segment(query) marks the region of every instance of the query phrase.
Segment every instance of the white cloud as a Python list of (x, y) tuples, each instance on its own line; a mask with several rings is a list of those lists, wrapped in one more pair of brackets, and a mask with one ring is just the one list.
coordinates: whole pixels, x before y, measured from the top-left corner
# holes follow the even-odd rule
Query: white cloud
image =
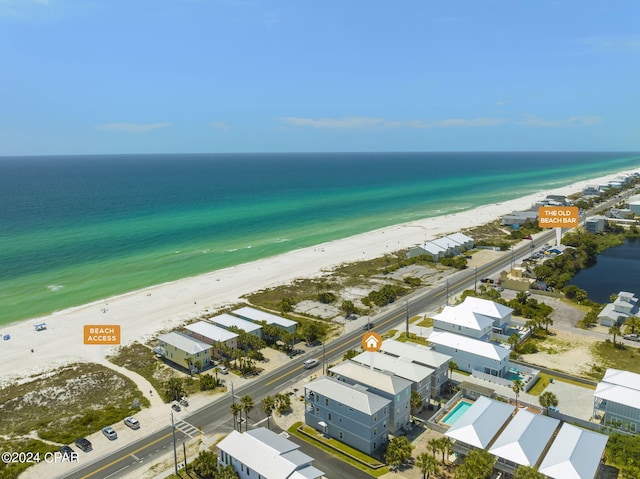
[(215, 129), (226, 131), (229, 130), (229, 126), (223, 122), (219, 121), (215, 121), (211, 123), (210, 122), (210, 126)]
[(29, 16), (33, 11), (33, 6), (45, 6), (50, 4), (50, 0), (0, 0), (0, 17), (12, 17), (15, 19), (22, 19)]
[(473, 119), (455, 118), (439, 120), (425, 120), (421, 119), (405, 120), (387, 120), (382, 118), (372, 117), (362, 117), (320, 118), (316, 119), (310, 118), (288, 117), (278, 119), (291, 126), (320, 128), (343, 129), (397, 129), (401, 128), (414, 129), (446, 128), (457, 127), (487, 127), (499, 125), (505, 123), (505, 119), (495, 118), (477, 118)]
[(546, 119), (533, 115), (528, 117), (516, 123), (525, 126), (548, 128), (560, 128), (574, 126), (591, 126), (599, 124), (602, 122), (602, 118), (594, 115), (574, 116), (562, 119), (550, 120), (552, 119)]
[(96, 126), (99, 130), (110, 131), (115, 131), (138, 134), (139, 133), (143, 133), (154, 130), (164, 128), (171, 125), (168, 123), (153, 123), (149, 124), (129, 123), (113, 123), (111, 124), (106, 124)]
[(311, 118), (289, 117), (284, 117), (279, 120), (291, 126), (338, 129), (364, 129), (379, 126), (384, 123), (385, 120), (380, 118), (362, 117), (325, 118), (321, 118), (315, 119)]
[(617, 37), (591, 37), (580, 40), (582, 43), (590, 47), (594, 50), (600, 52), (618, 52), (631, 51), (640, 52), (640, 36), (634, 35), (635, 36)]

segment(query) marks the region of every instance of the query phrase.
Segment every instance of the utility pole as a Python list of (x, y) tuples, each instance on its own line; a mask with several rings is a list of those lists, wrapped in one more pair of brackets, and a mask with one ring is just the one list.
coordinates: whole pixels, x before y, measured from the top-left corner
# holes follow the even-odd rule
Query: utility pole
[(408, 297), (406, 300), (406, 338), (409, 338), (409, 314), (408, 301)]
[(325, 374), (325, 342), (324, 339), (322, 344), (323, 346), (322, 365), (322, 372), (324, 376)]
[(174, 464), (175, 473), (178, 477), (179, 476), (177, 459), (177, 450), (175, 430), (175, 426), (173, 412), (171, 412), (171, 422), (172, 428), (173, 442)]
[(446, 301), (445, 305), (448, 306), (449, 294), (449, 290), (448, 277), (446, 280)]
[(475, 266), (474, 271), (474, 292), (477, 292), (477, 266)]

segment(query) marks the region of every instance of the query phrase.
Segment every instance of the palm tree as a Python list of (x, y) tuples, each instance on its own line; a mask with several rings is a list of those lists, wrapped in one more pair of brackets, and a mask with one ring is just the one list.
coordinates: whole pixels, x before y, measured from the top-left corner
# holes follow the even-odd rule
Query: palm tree
[(245, 416), (245, 431), (247, 430), (248, 424), (248, 412), (250, 412), (254, 407), (254, 403), (253, 398), (249, 395), (245, 395), (240, 398), (240, 402), (243, 412), (244, 410)]
[(433, 455), (426, 453), (422, 453), (417, 457), (416, 464), (420, 470), (423, 474), (423, 479), (428, 479), (432, 473), (437, 474), (440, 472), (438, 463), (436, 459)]
[(433, 438), (428, 441), (427, 446), (433, 456), (437, 455), (436, 454), (440, 449), (440, 443), (438, 438)]
[(267, 415), (267, 419), (268, 429), (270, 429), (269, 423), (269, 419), (271, 414), (275, 408), (275, 402), (274, 398), (270, 396), (267, 396), (261, 400), (261, 408), (263, 412)]
[(453, 453), (452, 444), (453, 444), (450, 438), (445, 436), (444, 436), (440, 438), (440, 449), (442, 453), (442, 461), (444, 465), (445, 463), (445, 456), (447, 456)]
[(453, 370), (458, 369), (458, 364), (454, 361), (449, 361), (448, 365), (449, 373), (449, 380), (451, 380)]
[(548, 335), (549, 331), (549, 326), (554, 324), (553, 319), (552, 320), (550, 316), (545, 316), (540, 320), (541, 324), (545, 325), (545, 327), (547, 335)]
[(411, 395), (410, 399), (411, 409), (414, 411), (418, 412), (422, 409), (423, 403), (423, 398), (421, 394), (416, 391), (411, 391)]
[(539, 402), (541, 406), (545, 408), (547, 416), (549, 407), (556, 407), (558, 404), (558, 400), (554, 393), (548, 391), (543, 393), (539, 397)]
[(613, 342), (614, 348), (616, 345), (616, 336), (619, 335), (620, 335), (621, 331), (619, 326), (615, 325), (611, 327), (610, 327), (608, 332), (613, 335)]
[(548, 476), (546, 476), (541, 473), (534, 467), (525, 466), (519, 465), (514, 471), (514, 479), (543, 479)]
[(640, 318), (639, 318), (635, 316), (630, 316), (625, 320), (624, 324), (627, 328), (627, 332), (630, 332), (631, 334), (635, 334), (635, 332), (636, 328), (640, 329)]
[(511, 346), (512, 351), (517, 351), (517, 347), (520, 340), (520, 336), (516, 333), (514, 333), (508, 338), (508, 342)]
[(235, 403), (235, 402), (231, 405), (230, 409), (230, 413), (231, 412), (234, 418), (234, 431), (236, 428), (238, 415), (240, 414), (241, 416), (242, 409), (242, 405), (239, 403)]
[(523, 391), (524, 389), (524, 383), (519, 379), (515, 379), (514, 381), (513, 379), (513, 384), (512, 389), (516, 396), (516, 407), (518, 407), (518, 401), (519, 393)]

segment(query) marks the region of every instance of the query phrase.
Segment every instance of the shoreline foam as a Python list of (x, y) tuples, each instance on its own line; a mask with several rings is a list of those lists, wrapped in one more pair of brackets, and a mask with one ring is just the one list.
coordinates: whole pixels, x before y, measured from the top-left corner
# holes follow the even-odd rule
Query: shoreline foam
[[(72, 362), (83, 361), (100, 362), (112, 351), (112, 347), (83, 345), (82, 331), (85, 324), (120, 324), (122, 328), (122, 345), (135, 341), (146, 342), (161, 331), (175, 328), (187, 320), (208, 312), (212, 312), (241, 301), (242, 296), (263, 289), (289, 283), (295, 279), (315, 277), (341, 264), (380, 257), (462, 229), (487, 223), (515, 210), (525, 209), (549, 194), (571, 194), (579, 191), (588, 184), (607, 182), (621, 173), (616, 173), (494, 204), (481, 206), (470, 210), (394, 225), (358, 235), (191, 277), (164, 283), (63, 310), (49, 315), (20, 321), (2, 327), (0, 333), (11, 335), (10, 341), (0, 341), (0, 360), (4, 366), (0, 378), (0, 383), (10, 379), (38, 373)], [(47, 322), (47, 330), (35, 331), (33, 324)]]

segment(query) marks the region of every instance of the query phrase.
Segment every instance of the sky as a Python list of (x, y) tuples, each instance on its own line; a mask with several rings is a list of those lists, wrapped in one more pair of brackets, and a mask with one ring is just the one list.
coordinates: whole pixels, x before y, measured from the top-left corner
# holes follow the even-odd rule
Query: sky
[(164, 153), (420, 151), (640, 151), (640, 2), (634, 0), (35, 0), (0, 0), (0, 156), (33, 155)]

